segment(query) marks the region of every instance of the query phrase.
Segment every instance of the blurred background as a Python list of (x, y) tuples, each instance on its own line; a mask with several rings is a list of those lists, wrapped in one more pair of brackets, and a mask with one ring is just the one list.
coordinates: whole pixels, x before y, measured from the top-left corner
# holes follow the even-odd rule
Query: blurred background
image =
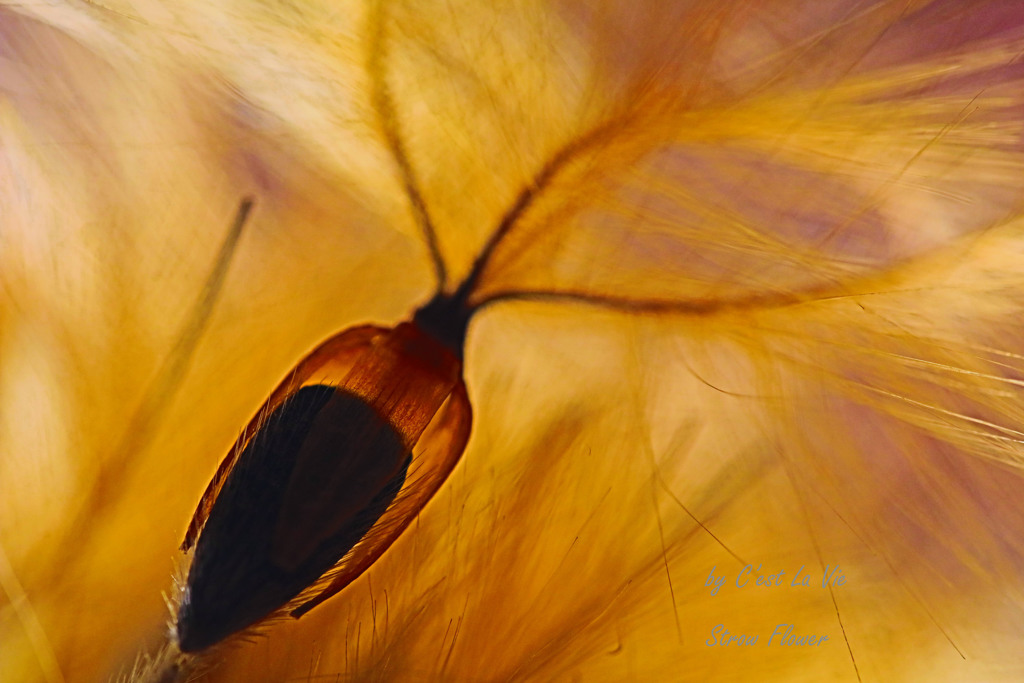
[[(210, 1), (201, 3), (112, 2), (0, 2), (0, 680), (95, 681), (117, 676), (164, 638), (183, 532), (205, 485), (238, 432), (284, 374), (325, 337), (356, 323), (397, 324), (433, 294), (430, 261), (372, 105), (373, 82), (384, 82), (451, 274), (460, 278), (516, 196), (560, 150), (577, 149), (499, 249), (480, 286), (479, 298), (510, 291), (565, 292), (700, 305), (701, 313), (616, 312), (577, 302), (504, 302), (484, 309), (469, 328), (465, 374), (476, 416), (464, 460), (417, 521), (367, 574), (301, 620), (272, 624), (258, 638), (219, 650), (204, 681), (524, 680), (647, 681), (1014, 681), (1024, 676), (1024, 506), (1024, 325), (1019, 314), (1024, 294), (1024, 10), (1014, 1), (878, 0), (503, 2)], [(251, 194), (257, 203), (207, 317), (198, 305), (240, 199)], [(767, 645), (779, 623), (829, 640), (816, 647)], [(716, 625), (760, 641), (726, 649), (712, 639)], [(368, 67), (372, 32), (382, 35), (379, 72)], [(838, 566), (846, 583), (822, 588), (823, 571)], [(735, 578), (748, 563), (754, 580), (740, 589)], [(706, 584), (710, 574), (728, 579), (715, 595)], [(754, 585), (783, 571), (782, 586)], [(801, 566), (811, 586), (790, 586)]]

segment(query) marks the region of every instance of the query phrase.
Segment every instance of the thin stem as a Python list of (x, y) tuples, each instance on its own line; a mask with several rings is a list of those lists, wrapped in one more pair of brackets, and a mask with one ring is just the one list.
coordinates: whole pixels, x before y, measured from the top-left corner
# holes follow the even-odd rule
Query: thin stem
[(444, 291), (447, 283), (447, 269), (440, 251), (437, 235), (420, 188), (400, 134), (398, 121), (393, 99), (387, 84), (385, 67), (386, 47), (384, 0), (378, 0), (370, 18), (370, 40), (368, 60), (368, 71), (372, 84), (372, 102), (388, 147), (400, 172), (403, 185), (410, 202), (415, 219), (423, 233), (434, 268), (438, 292)]
[(583, 304), (616, 311), (641, 314), (659, 314), (705, 316), (729, 310), (744, 310), (777, 308), (806, 303), (842, 298), (853, 295), (832, 293), (821, 287), (800, 292), (756, 294), (728, 299), (704, 299), (682, 300), (639, 299), (574, 291), (512, 290), (493, 294), (474, 306), (474, 312), (494, 304), (509, 301), (527, 301)]
[(2, 543), (0, 543), (0, 595), (6, 596), (8, 605), (12, 608), (15, 618), (19, 621), (33, 651), (44, 679), (48, 683), (64, 683), (64, 678), (56, 655), (40, 619), (9, 560)]
[(618, 118), (603, 123), (565, 145), (553, 155), (535, 175), (530, 183), (521, 190), (478, 255), (468, 275), (460, 284), (452, 299), (461, 306), (465, 306), (496, 249), (541, 192), (549, 186), (557, 175), (573, 160), (586, 151), (603, 142), (619, 131), (625, 123), (624, 119)]
[(230, 267), (254, 204), (253, 198), (245, 197), (241, 201), (233, 222), (221, 245), (215, 261), (196, 300), (186, 315), (173, 346), (160, 366), (154, 379), (147, 387), (140, 403), (131, 416), (106, 465), (86, 495), (59, 551), (63, 559), (53, 564), (54, 571), (65, 568), (72, 553), (87, 543), (98, 527), (98, 518), (110, 511), (113, 501), (120, 500), (115, 493), (130, 474), (135, 456), (147, 445), (172, 401), (181, 387), (222, 293)]

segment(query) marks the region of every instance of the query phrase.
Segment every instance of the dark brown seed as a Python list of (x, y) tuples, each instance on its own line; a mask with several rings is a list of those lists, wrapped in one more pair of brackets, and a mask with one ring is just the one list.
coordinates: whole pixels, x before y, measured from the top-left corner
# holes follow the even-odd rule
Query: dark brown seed
[(398, 432), (362, 399), (335, 387), (320, 384), (302, 387), (273, 412), (244, 449), (215, 502), (198, 541), (177, 621), (178, 642), (183, 652), (200, 651), (257, 622), (288, 603), (341, 559), (367, 532), (391, 504), (405, 480), (410, 458)]

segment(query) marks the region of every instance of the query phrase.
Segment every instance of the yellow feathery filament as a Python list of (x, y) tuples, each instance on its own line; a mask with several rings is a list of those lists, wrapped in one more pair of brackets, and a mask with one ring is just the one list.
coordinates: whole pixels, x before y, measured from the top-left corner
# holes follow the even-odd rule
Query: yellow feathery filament
[[(616, 681), (1021, 680), (1024, 615), (1024, 346), (1020, 310), (1024, 297), (1024, 19), (1008, 3), (923, 0), (539, 1), (223, 0), (201, 3), (120, 0), (72, 5), (0, 3), (0, 545), (0, 681), (154, 680), (165, 674), (211, 681), (559, 680)], [(190, 562), (176, 551), (198, 498), (243, 426), (295, 363), (326, 337), (364, 323), (394, 326), (431, 298), (441, 262), (451, 294), (507, 222), (467, 295), (476, 312), (465, 343), (464, 374), (474, 421), (468, 447), (447, 481), (393, 545), (347, 588), (297, 620), (275, 617), (194, 656), (182, 657), (166, 623), (181, 601)], [(779, 645), (778, 626), (829, 639), (820, 646)], [(231, 213), (250, 195), (257, 205), (244, 230), (231, 231)], [(722, 646), (718, 626), (757, 644)]]

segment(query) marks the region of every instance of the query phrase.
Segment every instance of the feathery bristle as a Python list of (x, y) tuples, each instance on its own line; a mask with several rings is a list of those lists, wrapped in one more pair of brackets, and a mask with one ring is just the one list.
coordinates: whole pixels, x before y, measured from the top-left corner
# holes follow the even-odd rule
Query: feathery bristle
[[(517, 197), (533, 192), (479, 280), (470, 303), (485, 303), (466, 339), (466, 380), (477, 418), (467, 452), (443, 489), (369, 573), (301, 619), (268, 623), (256, 643), (219, 648), (197, 665), (205, 680), (766, 680), (1021, 680), (1024, 624), (1024, 324), (1024, 16), (1015, 2), (938, 0), (695, 0), (323, 2), (116, 2), (0, 4), (0, 542), (0, 680), (89, 681), (130, 669), (139, 649), (157, 654), (136, 672), (152, 676), (176, 662), (162, 602), (184, 526), (218, 460), (280, 377), (319, 340), (358, 322), (398, 323), (429, 298), (435, 270), (375, 110), (373, 77), (386, 79), (397, 129), (434, 225), (449, 281), (458, 282)], [(239, 198), (254, 195), (259, 206), (189, 353), (181, 348)], [(779, 623), (829, 640), (814, 648), (767, 644)], [(719, 623), (733, 635), (759, 636), (754, 646), (707, 645)], [(387, 51), (375, 76), (366, 50), (376, 21)], [(580, 292), (597, 305), (536, 297), (535, 292)], [(838, 566), (845, 582), (823, 588), (824, 573)], [(782, 571), (782, 586), (753, 584)], [(672, 305), (623, 310), (640, 300)], [(735, 585), (748, 563), (752, 585)], [(801, 567), (811, 586), (791, 585)]]

